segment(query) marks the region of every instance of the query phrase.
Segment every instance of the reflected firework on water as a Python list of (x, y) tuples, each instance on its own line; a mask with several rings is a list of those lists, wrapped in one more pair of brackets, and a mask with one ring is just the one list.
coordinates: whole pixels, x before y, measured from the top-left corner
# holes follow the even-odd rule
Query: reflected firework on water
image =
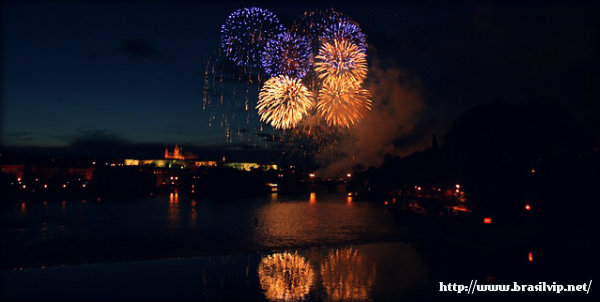
[(290, 253), (286, 252), (266, 256), (262, 258), (258, 268), (258, 273), (261, 287), (266, 298), (272, 301), (295, 301), (305, 299), (309, 293), (314, 281), (314, 272), (309, 262), (303, 257), (296, 253)]
[(361, 254), (355, 249), (351, 247), (350, 248), (333, 250), (329, 253), (321, 264), (320, 269), (323, 287), (329, 298), (335, 301), (362, 300), (360, 301), (368, 300), (375, 280), (376, 272), (375, 264)]

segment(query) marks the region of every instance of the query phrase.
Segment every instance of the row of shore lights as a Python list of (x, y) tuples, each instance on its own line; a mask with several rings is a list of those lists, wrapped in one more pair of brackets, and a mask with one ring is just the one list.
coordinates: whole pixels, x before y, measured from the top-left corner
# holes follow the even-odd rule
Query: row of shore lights
[[(28, 187), (24, 184), (21, 184), (22, 178), (21, 177), (17, 177), (17, 181), (19, 185), (21, 185), (22, 189), (26, 189)], [(61, 185), (62, 188), (66, 188), (69, 182), (66, 183)], [(48, 184), (43, 184), (43, 188), (46, 189), (48, 188)], [(85, 182), (83, 185), (82, 183), (82, 188), (86, 188), (87, 184)], [(36, 182), (40, 180), (37, 177), (35, 180)], [(79, 180), (81, 180), (80, 178)]]
[[(316, 176), (316, 174), (314, 173), (310, 173), (308, 174), (309, 178), (315, 178)], [(351, 178), (352, 176), (352, 174), (351, 173), (347, 173), (346, 176), (347, 178)], [(284, 175), (279, 176), (281, 177)]]

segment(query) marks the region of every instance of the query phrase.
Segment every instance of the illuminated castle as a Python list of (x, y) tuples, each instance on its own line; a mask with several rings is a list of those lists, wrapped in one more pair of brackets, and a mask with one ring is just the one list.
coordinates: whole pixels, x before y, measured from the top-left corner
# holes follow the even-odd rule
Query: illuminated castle
[[(181, 148), (177, 143), (171, 153), (168, 148), (165, 148), (164, 155), (164, 159), (131, 159), (133, 158), (124, 159), (124, 165), (129, 166), (151, 166), (164, 168), (166, 167), (171, 168), (173, 165), (179, 168), (188, 167), (217, 167), (217, 161), (209, 160), (199, 161), (197, 156), (193, 153), (189, 152), (183, 152)], [(222, 165), (225, 167), (243, 171), (250, 171), (258, 169), (263, 171), (274, 170), (278, 170), (278, 166), (275, 164), (260, 164), (252, 162), (225, 162), (225, 156), (222, 157)]]
[(175, 160), (193, 160), (198, 158), (194, 153), (188, 152), (183, 152), (181, 147), (177, 144), (176, 144), (173, 150), (173, 152), (169, 152), (169, 148), (165, 148), (164, 157), (164, 159)]
[(168, 148), (165, 148), (164, 158), (167, 159), (173, 159), (184, 160), (185, 158), (185, 157), (182, 152), (182, 148), (177, 145), (179, 144), (176, 144), (172, 153), (170, 152), (169, 152)]

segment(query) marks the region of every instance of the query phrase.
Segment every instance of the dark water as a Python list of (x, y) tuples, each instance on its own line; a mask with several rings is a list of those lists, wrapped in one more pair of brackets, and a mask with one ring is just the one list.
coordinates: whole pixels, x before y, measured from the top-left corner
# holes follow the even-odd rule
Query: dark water
[[(398, 243), (382, 243), (332, 249), (313, 248), (300, 251), (290, 251), (277, 253), (203, 257), (105, 264), (94, 264), (36, 269), (13, 272), (3, 272), (3, 295), (5, 299), (39, 300), (199, 300), (204, 301), (273, 300), (300, 300), (309, 298), (313, 300), (351, 300), (388, 299), (410, 297), (426, 289), (427, 271), (422, 258), (416, 250), (408, 244)], [(30, 290), (33, 282), (35, 290)]]
[(468, 240), (458, 240), (466, 231), (415, 222), (386, 207), (355, 201), (343, 195), (316, 195), (282, 198), (276, 195), (267, 198), (239, 201), (193, 200), (174, 194), (134, 201), (73, 201), (20, 204), (3, 208), (0, 214), (2, 230), (2, 270), (0, 274), (0, 300), (322, 300), (381, 300), (447, 298), (466, 298), (452, 294), (439, 294), (438, 281), (459, 282), (477, 279), (481, 282), (589, 281), (594, 274), (591, 250), (585, 241), (548, 240), (547, 235), (515, 240), (518, 230), (478, 233)]
[(352, 243), (368, 241), (385, 241), (406, 238), (409, 234), (408, 229), (396, 223), (392, 214), (368, 203), (354, 202), (351, 197), (336, 195), (317, 196), (313, 194), (294, 198), (280, 198), (275, 194), (267, 198), (237, 201), (192, 200), (176, 194), (134, 201), (113, 202), (92, 200), (18, 204), (1, 210), (2, 237), (5, 244), (1, 261), (2, 267), (36, 266), (104, 260), (136, 259), (150, 257), (226, 254), (278, 248), (300, 247), (339, 243)]

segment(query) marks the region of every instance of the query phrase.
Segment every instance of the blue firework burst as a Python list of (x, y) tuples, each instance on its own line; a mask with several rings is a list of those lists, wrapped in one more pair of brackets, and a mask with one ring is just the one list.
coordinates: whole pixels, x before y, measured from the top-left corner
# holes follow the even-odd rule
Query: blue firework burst
[(294, 21), (291, 28), (292, 32), (300, 34), (308, 39), (311, 44), (313, 55), (316, 55), (320, 46), (320, 38), (328, 27), (340, 21), (349, 19), (345, 15), (333, 9), (320, 9), (318, 10), (306, 11), (301, 17)]
[(305, 37), (295, 33), (283, 32), (267, 42), (262, 53), (262, 65), (268, 75), (272, 77), (280, 75), (285, 75), (297, 78), (303, 78), (309, 70), (311, 66), (311, 46), (309, 41)]
[(350, 42), (358, 46), (362, 51), (366, 52), (367, 48), (366, 37), (362, 32), (362, 31), (357, 23), (351, 20), (347, 19), (343, 19), (336, 22), (327, 27), (321, 35), (321, 39), (327, 42), (331, 43), (335, 40), (345, 40)]
[(267, 41), (284, 31), (284, 27), (280, 23), (276, 15), (270, 11), (259, 7), (252, 7), (239, 9), (230, 14), (225, 22), (221, 27), (221, 46), (225, 56), (240, 66), (256, 67), (260, 62), (261, 52), (265, 46)]

